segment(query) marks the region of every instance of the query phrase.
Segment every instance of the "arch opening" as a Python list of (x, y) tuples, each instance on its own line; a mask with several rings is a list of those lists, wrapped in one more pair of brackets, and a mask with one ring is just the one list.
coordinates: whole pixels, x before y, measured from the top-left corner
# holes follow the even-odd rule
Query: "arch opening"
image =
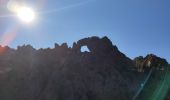
[(86, 46), (81, 46), (81, 52), (90, 52), (89, 48)]

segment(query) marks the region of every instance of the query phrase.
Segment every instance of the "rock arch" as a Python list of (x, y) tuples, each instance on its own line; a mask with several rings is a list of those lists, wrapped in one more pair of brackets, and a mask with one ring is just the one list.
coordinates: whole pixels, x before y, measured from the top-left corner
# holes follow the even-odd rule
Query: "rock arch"
[(118, 51), (117, 47), (112, 45), (112, 42), (106, 37), (101, 38), (94, 36), (93, 37), (81, 39), (82, 40), (77, 41), (77, 43), (75, 43), (74, 41), (72, 50), (75, 52), (81, 52), (81, 47), (86, 46), (88, 47), (86, 48), (88, 48), (90, 52), (97, 54), (102, 54), (107, 52), (108, 53), (113, 51), (114, 50)]

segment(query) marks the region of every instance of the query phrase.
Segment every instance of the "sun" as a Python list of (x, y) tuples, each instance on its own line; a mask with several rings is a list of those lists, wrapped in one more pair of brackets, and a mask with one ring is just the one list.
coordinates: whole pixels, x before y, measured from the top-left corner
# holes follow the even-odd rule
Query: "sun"
[(35, 17), (35, 13), (32, 8), (28, 7), (20, 7), (16, 10), (18, 11), (16, 12), (19, 19), (24, 22), (29, 23), (34, 21)]

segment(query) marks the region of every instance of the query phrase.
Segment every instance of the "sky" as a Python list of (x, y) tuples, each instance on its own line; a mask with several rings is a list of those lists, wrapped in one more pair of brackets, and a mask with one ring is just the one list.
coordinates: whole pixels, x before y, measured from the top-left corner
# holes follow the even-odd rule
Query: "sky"
[[(164, 58), (165, 58), (170, 62), (170, 12), (170, 0), (24, 0), (14, 0), (18, 2), (23, 2), (28, 5), (34, 9), (36, 13), (36, 17), (35, 21), (30, 24), (23, 23), (11, 12), (7, 8), (6, 3), (7, 5), (8, 0), (0, 0), (0, 44), (7, 45), (15, 49), (18, 45), (29, 44), (36, 48), (43, 48), (54, 47), (54, 43), (60, 44), (66, 42), (71, 46), (73, 42), (83, 38), (93, 36), (97, 36), (101, 37), (106, 36), (112, 41), (113, 45), (117, 45), (120, 51), (127, 55), (128, 57), (133, 58), (141, 55), (146, 57), (146, 54), (152, 53)], [(6, 39), (8, 37), (11, 39)]]

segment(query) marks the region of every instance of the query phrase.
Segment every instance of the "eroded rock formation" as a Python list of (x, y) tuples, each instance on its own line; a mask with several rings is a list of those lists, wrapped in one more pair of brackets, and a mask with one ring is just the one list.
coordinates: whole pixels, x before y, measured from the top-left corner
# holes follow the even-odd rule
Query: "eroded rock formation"
[(145, 57), (140, 56), (135, 58), (134, 61), (135, 64), (139, 72), (143, 72), (152, 69), (150, 68), (154, 68), (158, 70), (163, 70), (166, 68), (164, 67), (168, 65), (168, 63), (165, 59), (158, 57), (157, 56), (153, 54), (150, 54)]
[[(61, 45), (55, 44), (54, 48), (41, 49), (37, 50), (30, 45), (18, 46), (17, 50), (6, 47), (0, 47), (0, 51), (2, 51), (0, 55), (0, 100), (114, 100), (112, 99), (121, 100), (131, 100), (135, 92), (137, 91), (136, 88), (139, 84), (141, 76), (136, 70), (131, 70), (135, 68), (134, 62), (135, 61), (137, 68), (144, 69), (147, 65), (150, 60), (150, 66), (160, 66), (166, 64), (165, 61), (157, 57), (150, 55), (144, 58), (142, 57), (137, 58), (134, 61), (122, 54), (115, 45), (112, 45), (111, 41), (106, 37), (101, 38), (97, 37), (88, 37), (90, 38), (85, 38), (73, 43), (73, 47), (69, 48), (66, 43)], [(90, 52), (81, 52), (80, 50), (82, 46), (87, 46)]]

